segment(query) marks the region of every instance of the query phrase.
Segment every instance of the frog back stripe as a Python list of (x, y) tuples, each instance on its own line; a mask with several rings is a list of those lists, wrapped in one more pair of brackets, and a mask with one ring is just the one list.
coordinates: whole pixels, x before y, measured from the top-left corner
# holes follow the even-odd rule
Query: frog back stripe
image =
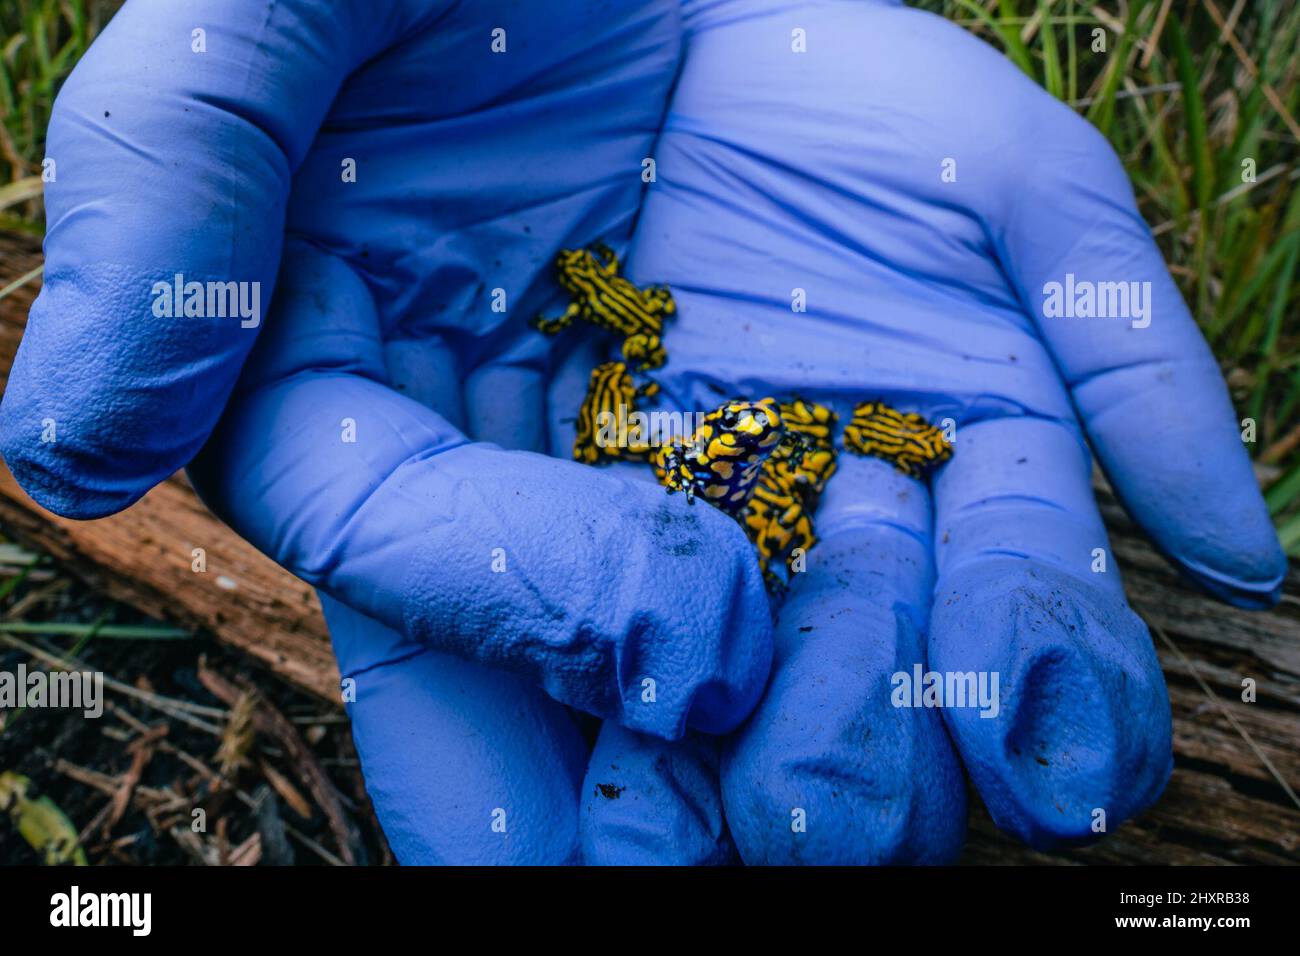
[(647, 302), (663, 305), (660, 297), (652, 290), (642, 290), (624, 276), (611, 279), (608, 291), (610, 307), (638, 322), (638, 327), (647, 326), (655, 330), (662, 330), (662, 320), (659, 314), (646, 307)]
[(801, 399), (795, 399), (781, 404), (780, 408), (787, 430), (801, 434), (822, 447), (833, 448), (832, 430), (838, 418), (830, 408)]
[(617, 435), (615, 444), (599, 442), (602, 421), (625, 423), (636, 409), (637, 401), (642, 395), (651, 393), (651, 387), (636, 388), (628, 367), (622, 362), (613, 361), (599, 365), (592, 370), (586, 395), (579, 409), (573, 452), (574, 460), (588, 464), (617, 459), (644, 460), (651, 450), (638, 434)]
[(914, 477), (924, 477), (952, 456), (952, 447), (940, 430), (915, 413), (903, 413), (881, 402), (864, 402), (855, 407), (852, 419), (845, 430), (845, 448), (858, 454), (878, 457), (891, 463), (900, 471)]
[(640, 291), (627, 280), (584, 271), (570, 277), (570, 281), (593, 304), (593, 308), (609, 327), (625, 334), (648, 330), (657, 332), (662, 330), (662, 320), (643, 305)]
[(830, 408), (799, 399), (780, 404), (782, 419), (789, 434), (800, 437), (800, 443), (786, 442), (764, 462), (756, 485), (740, 520), (757, 553), (769, 590), (780, 591), (785, 585), (774, 566), (784, 565), (791, 574), (790, 564), (796, 552), (808, 553), (817, 542), (812, 518), (822, 491), (837, 467), (833, 431), (837, 418)]

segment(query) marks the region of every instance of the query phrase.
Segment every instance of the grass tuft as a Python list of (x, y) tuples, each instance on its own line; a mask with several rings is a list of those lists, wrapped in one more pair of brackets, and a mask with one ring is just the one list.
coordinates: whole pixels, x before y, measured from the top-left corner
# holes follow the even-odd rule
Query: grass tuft
[[(912, 4), (946, 16), (1003, 50), (1031, 78), (1084, 114), (1111, 140), (1132, 179), (1140, 206), (1183, 293), (1221, 363), (1240, 415), (1257, 423), (1251, 455), (1264, 460), (1269, 505), (1288, 553), (1300, 557), (1300, 396), (1300, 128), (1300, 4), (1285, 0), (921, 0)], [(1093, 52), (1094, 29), (1104, 30), (1106, 52)]]

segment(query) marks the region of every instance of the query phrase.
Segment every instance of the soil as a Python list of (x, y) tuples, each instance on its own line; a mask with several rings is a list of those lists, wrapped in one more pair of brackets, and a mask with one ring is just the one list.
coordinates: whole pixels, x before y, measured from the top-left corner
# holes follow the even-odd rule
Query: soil
[[(295, 689), (200, 634), (187, 639), (91, 639), (77, 655), (82, 664), (114, 680), (168, 698), (227, 712), (227, 718), (196, 715), (222, 735), (192, 725), (105, 685), (103, 716), (90, 720), (81, 710), (30, 708), (19, 712), (0, 709), (0, 773), (11, 770), (31, 779), (27, 797), (48, 796), (83, 835), (82, 845), (92, 865), (191, 864), (205, 860), (222, 859), (256, 833), (256, 855), (261, 864), (321, 864), (341, 855), (339, 844), (311, 788), (279, 742), (230, 717), (231, 708), (206, 690), (199, 678), (200, 662), (237, 686), (256, 688), (263, 700), (293, 722), (336, 790), (356, 863), (392, 863), (392, 858), (366, 796), (349, 728), (343, 713)], [(140, 725), (167, 729), (144, 767), (131, 804), (118, 822), (106, 831), (102, 821), (85, 832), (112, 800), (109, 792), (70, 776), (86, 769), (119, 780), (133, 765), (132, 741), (141, 737)], [(106, 624), (152, 624), (131, 609), (109, 603), (71, 580), (38, 610), (24, 615), (23, 621), (93, 622), (107, 611)], [(0, 865), (39, 864), (42, 856), (20, 834), (9, 814), (0, 813)], [(43, 664), (0, 639), (0, 671), (16, 672), (21, 663), (29, 673)], [(57, 654), (71, 650), (79, 639), (19, 634), (19, 640)], [(223, 735), (244, 760), (223, 782), (218, 775)], [(206, 833), (193, 834), (191, 825), (194, 807), (205, 810)], [(20, 586), (8, 599), (9, 607), (33, 590), (48, 586), (48, 582)], [(170, 811), (161, 812), (158, 791), (174, 790)], [(168, 748), (177, 748), (209, 769), (205, 775)], [(275, 783), (290, 793), (287, 800), (277, 792)]]

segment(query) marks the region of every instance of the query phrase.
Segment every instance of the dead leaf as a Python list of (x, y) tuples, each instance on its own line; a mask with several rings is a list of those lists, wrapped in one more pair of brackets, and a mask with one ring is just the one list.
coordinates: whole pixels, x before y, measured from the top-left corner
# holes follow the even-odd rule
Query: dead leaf
[(27, 797), (30, 779), (11, 771), (0, 772), (0, 810), (7, 811), (21, 835), (42, 856), (45, 865), (65, 865), (69, 863), (79, 866), (87, 866), (88, 862), (84, 852), (78, 843), (78, 831), (53, 801), (44, 796), (34, 799)]

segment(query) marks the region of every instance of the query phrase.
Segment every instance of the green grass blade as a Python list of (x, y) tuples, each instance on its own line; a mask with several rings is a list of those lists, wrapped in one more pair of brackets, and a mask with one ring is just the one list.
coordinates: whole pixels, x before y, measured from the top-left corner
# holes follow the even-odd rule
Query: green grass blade
[(1203, 217), (1208, 215), (1215, 187), (1204, 103), (1199, 88), (1200, 74), (1177, 16), (1171, 16), (1166, 27), (1173, 49), (1183, 100), (1183, 111), (1192, 168), (1192, 190), (1196, 205)]
[(1148, 0), (1132, 0), (1123, 33), (1110, 56), (1100, 92), (1089, 107), (1087, 117), (1103, 134), (1110, 135), (1114, 120), (1116, 96), (1124, 77), (1127, 63), (1135, 38), (1138, 18)]
[(0, 631), (15, 634), (33, 634), (49, 636), (67, 636), (83, 638), (89, 636), (105, 639), (161, 640), (191, 639), (195, 634), (191, 631), (163, 625), (104, 625), (97, 628), (94, 624), (51, 622), (0, 622)]
[(19, 587), (42, 560), (42, 556), (37, 555), (16, 574), (10, 577), (0, 584), (0, 602), (2, 602)]
[(43, 193), (43, 183), (40, 176), (30, 176), (0, 187), (0, 211), (37, 197)]
[[(1189, 208), (1189, 198), (1183, 182), (1182, 172), (1169, 147), (1164, 127), (1152, 113), (1142, 96), (1133, 96), (1131, 100), (1139, 121), (1150, 142), (1158, 171), (1170, 197), (1167, 204), (1176, 217), (1185, 216)], [(1141, 169), (1130, 170), (1130, 176), (1142, 175)], [(1151, 183), (1158, 181), (1152, 176)]]
[(1270, 513), (1275, 516), (1286, 510), (1288, 506), (1300, 499), (1300, 462), (1297, 462), (1290, 470), (1272, 484), (1265, 493), (1265, 500)]
[(1029, 49), (1021, 37), (1020, 30), (1016, 24), (1018, 13), (1014, 0), (999, 0), (1000, 28), (1009, 57), (1030, 76), (1036, 78)]
[(1214, 168), (1209, 144), (1208, 129), (1204, 103), (1199, 87), (1200, 71), (1194, 60), (1178, 17), (1170, 16), (1166, 28), (1173, 48), (1177, 74), (1182, 91), (1184, 119), (1192, 168), (1192, 192), (1200, 218), (1195, 234), (1194, 267), (1196, 275), (1196, 291), (1195, 314), (1203, 317), (1209, 315), (1209, 238), (1214, 228), (1212, 203), (1215, 192)]
[(1284, 550), (1290, 557), (1300, 557), (1300, 512), (1285, 520), (1278, 528), (1278, 535)]
[(1041, 16), (1041, 25), (1040, 30), (1044, 67), (1044, 86), (1051, 95), (1058, 99), (1064, 99), (1066, 94), (1063, 73), (1052, 20), (1048, 0), (1039, 0), (1038, 8)]
[[(1290, 255), (1292, 249), (1300, 240), (1300, 235), (1292, 235), (1273, 246), (1256, 267), (1254, 275), (1211, 330), (1215, 333), (1220, 326), (1225, 329), (1233, 328), (1265, 289), (1276, 270), (1282, 266)], [(1234, 343), (1235, 351), (1242, 352), (1252, 350), (1260, 331), (1256, 322), (1252, 321), (1239, 328)]]
[(1024, 72), (1032, 78), (1037, 79), (1030, 54), (1014, 25), (1002, 22), (973, 0), (953, 0), (964, 10), (985, 24), (1002, 43), (1005, 54)]
[(1292, 283), (1300, 257), (1300, 241), (1295, 241), (1298, 237), (1293, 237), (1290, 250), (1283, 265), (1276, 284), (1264, 341), (1261, 348), (1267, 357), (1276, 359), (1277, 347), (1284, 313), (1292, 291)]
[(1078, 98), (1078, 68), (1075, 13), (1075, 0), (1068, 0), (1066, 12), (1067, 84), (1066, 100), (1073, 104)]
[(43, 263), (0, 289), (0, 300), (2, 300), (11, 294), (24, 286), (42, 274), (44, 269)]

